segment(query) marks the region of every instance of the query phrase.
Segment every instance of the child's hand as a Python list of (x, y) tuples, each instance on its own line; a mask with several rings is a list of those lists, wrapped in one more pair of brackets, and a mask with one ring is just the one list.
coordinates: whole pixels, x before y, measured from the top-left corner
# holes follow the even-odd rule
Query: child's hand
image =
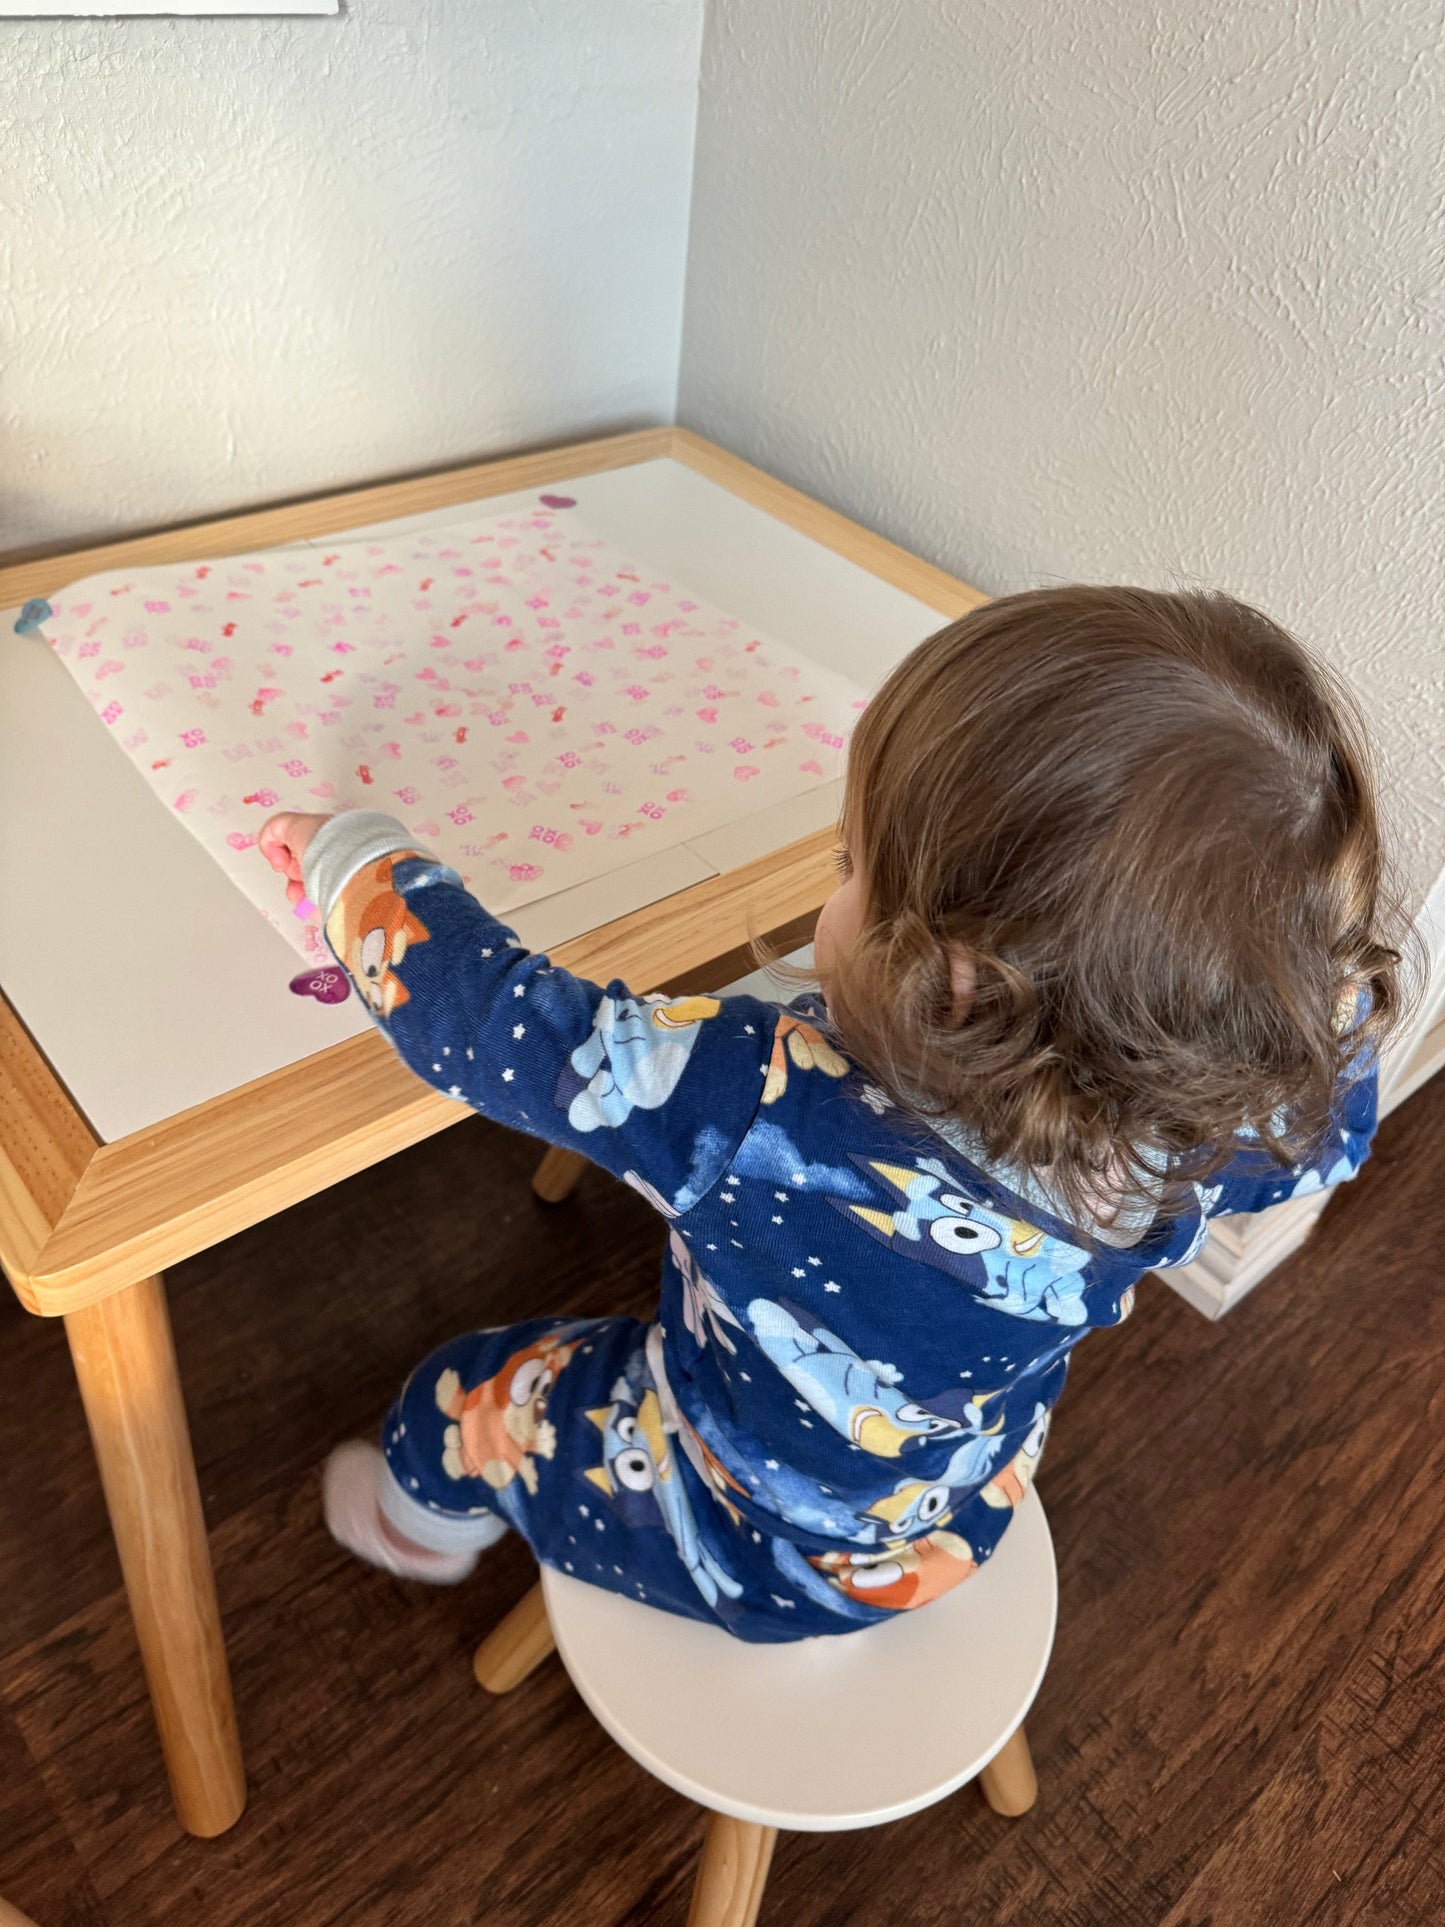
[(272, 868), (287, 879), (286, 890), (287, 900), (309, 921), (319, 921), (319, 912), (305, 899), (302, 870), (305, 853), (316, 832), (328, 819), (325, 815), (294, 812), (282, 812), (270, 818), (263, 826), (258, 837), (258, 849)]

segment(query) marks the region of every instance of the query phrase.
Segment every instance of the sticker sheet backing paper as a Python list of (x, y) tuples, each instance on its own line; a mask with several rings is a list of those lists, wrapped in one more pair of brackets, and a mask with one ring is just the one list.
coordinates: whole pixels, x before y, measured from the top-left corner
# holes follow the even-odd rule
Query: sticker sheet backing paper
[(276, 809), (383, 808), (456, 869), (489, 907), (502, 914), (749, 815), (835, 778), (862, 696), (854, 685), (737, 620), (596, 534), (569, 508), (541, 508), (406, 534), (91, 577), (53, 598), (44, 633), (120, 746), (236, 884), (311, 959), (318, 939), (291, 916), (254, 846), (261, 823)]

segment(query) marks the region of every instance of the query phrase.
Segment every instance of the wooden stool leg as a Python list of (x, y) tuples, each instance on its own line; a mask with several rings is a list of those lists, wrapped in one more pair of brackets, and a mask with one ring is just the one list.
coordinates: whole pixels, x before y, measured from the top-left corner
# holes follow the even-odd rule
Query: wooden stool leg
[(1037, 1797), (1037, 1782), (1024, 1727), (1020, 1725), (991, 1762), (980, 1772), (979, 1782), (987, 1802), (994, 1811), (1006, 1817), (1017, 1817), (1031, 1809)]
[(584, 1156), (558, 1146), (552, 1146), (547, 1150), (533, 1175), (532, 1187), (538, 1199), (550, 1204), (560, 1203), (570, 1195), (588, 1163)]
[(223, 1832), (237, 1821), (245, 1804), (244, 1774), (205, 1528), (162, 1279), (153, 1276), (65, 1317), (64, 1322), (94, 1447), (178, 1817), (187, 1831), (206, 1838)]
[(555, 1648), (555, 1642), (547, 1615), (540, 1581), (483, 1641), (474, 1656), (473, 1671), (478, 1683), (491, 1693), (502, 1694), (516, 1688)]
[(777, 1836), (776, 1828), (746, 1822), (715, 1812), (710, 1814), (693, 1892), (687, 1927), (753, 1927), (759, 1913)]

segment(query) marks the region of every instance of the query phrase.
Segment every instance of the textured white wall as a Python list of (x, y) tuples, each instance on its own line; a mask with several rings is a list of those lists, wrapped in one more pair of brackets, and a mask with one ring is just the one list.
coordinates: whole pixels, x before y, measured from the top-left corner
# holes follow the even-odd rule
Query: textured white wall
[(576, 434), (673, 419), (703, 0), (352, 0), (340, 19), (0, 22), (0, 551), (186, 517)]
[(704, 55), (680, 401), (680, 419), (995, 593), (1052, 579), (1205, 580), (1260, 602), (1343, 666), (1361, 690), (1382, 743), (1402, 857), (1418, 896), (1445, 858), (1445, 594), (1440, 523), (1445, 494), (1445, 305), (1441, 288), (1442, 8), (1431, 0), (1206, 0), (1165, 8), (1127, 0), (943, 0), (777, 6), (774, 0), (710, 0)]

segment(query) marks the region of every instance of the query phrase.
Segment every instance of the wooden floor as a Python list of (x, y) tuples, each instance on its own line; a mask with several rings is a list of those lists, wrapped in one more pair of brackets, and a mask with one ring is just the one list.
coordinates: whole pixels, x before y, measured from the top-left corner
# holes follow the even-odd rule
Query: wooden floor
[[(173, 1279), (174, 1312), (251, 1773), (251, 1807), (233, 1834), (207, 1845), (181, 1835), (171, 1817), (63, 1337), (0, 1294), (0, 1892), (48, 1927), (460, 1927), (682, 1922), (700, 1829), (698, 1815), (605, 1741), (552, 1661), (510, 1700), (488, 1701), (470, 1682), (470, 1648), (530, 1583), (526, 1552), (507, 1542), (463, 1590), (429, 1593), (363, 1569), (333, 1548), (318, 1523), (317, 1468), (332, 1442), (371, 1427), (407, 1366), (454, 1330), (543, 1310), (646, 1309), (661, 1229), (633, 1193), (591, 1173), (572, 1203), (548, 1212), (529, 1198), (530, 1144), (472, 1121), (182, 1269)], [(1082, 1347), (1041, 1481), (1058, 1548), (1060, 1636), (1031, 1726), (1042, 1795), (1024, 1822), (995, 1818), (972, 1790), (880, 1834), (782, 1837), (762, 1920), (776, 1927), (1326, 1927), (1436, 1927), (1445, 1917), (1445, 1321), (1444, 1076), (1390, 1120), (1368, 1172), (1332, 1204), (1308, 1250), (1217, 1327), (1151, 1283), (1131, 1324)]]

